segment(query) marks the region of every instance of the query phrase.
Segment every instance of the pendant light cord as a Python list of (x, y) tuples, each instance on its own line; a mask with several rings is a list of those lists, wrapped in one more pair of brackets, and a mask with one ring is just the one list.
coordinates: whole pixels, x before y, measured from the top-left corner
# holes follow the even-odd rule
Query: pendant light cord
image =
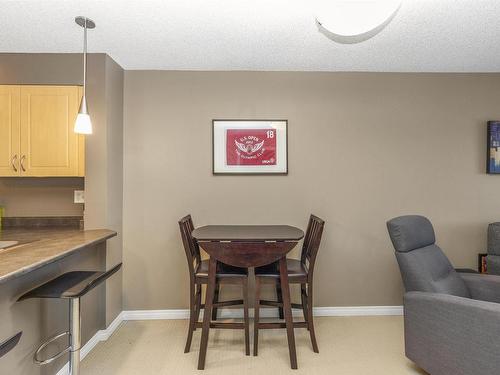
[(86, 83), (87, 63), (87, 20), (85, 17), (84, 30), (84, 39), (83, 58), (83, 98), (85, 98), (86, 92)]

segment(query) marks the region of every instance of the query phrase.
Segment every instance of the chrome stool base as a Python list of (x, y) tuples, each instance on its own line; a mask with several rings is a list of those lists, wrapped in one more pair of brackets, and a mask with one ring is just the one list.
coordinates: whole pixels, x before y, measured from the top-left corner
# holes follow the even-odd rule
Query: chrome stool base
[(70, 300), (70, 343), (71, 351), (70, 349), (69, 368), (69, 375), (80, 375), (80, 361), (81, 339), (81, 309), (80, 298), (75, 298)]
[[(34, 355), (34, 362), (39, 365), (46, 365), (52, 362), (69, 352), (70, 353), (69, 360), (69, 375), (80, 375), (80, 361), (81, 339), (81, 317), (80, 298), (72, 298), (69, 300), (70, 304), (70, 315), (69, 320), (70, 326), (70, 330), (56, 335), (46, 341), (39, 346)], [(39, 358), (40, 353), (47, 345), (65, 336), (69, 336), (70, 344), (63, 350), (48, 359), (43, 360)]]

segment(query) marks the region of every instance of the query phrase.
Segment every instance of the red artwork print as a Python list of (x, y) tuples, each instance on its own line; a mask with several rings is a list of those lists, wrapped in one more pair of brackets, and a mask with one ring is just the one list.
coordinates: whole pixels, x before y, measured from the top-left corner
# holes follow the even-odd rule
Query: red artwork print
[(254, 166), (267, 165), (276, 165), (276, 129), (226, 129), (226, 155), (227, 165), (250, 165)]

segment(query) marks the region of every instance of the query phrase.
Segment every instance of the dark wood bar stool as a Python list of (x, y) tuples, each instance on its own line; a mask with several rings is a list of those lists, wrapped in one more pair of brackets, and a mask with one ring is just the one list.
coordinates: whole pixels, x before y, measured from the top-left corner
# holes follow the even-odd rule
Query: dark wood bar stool
[[(294, 328), (306, 328), (310, 331), (310, 336), (314, 352), (319, 353), (318, 347), (315, 335), (313, 316), (313, 272), (316, 259), (320, 244), (325, 221), (311, 214), (309, 221), (303, 244), (300, 260), (292, 259), (287, 259), (288, 279), (290, 284), (301, 284), (301, 304), (296, 304), (292, 303), (292, 308), (298, 308), (302, 309), (304, 316), (304, 322), (293, 322)], [(255, 306), (254, 329), (254, 356), (258, 355), (258, 333), (259, 329), (285, 328), (285, 323), (263, 323), (259, 322), (259, 318), (260, 306), (271, 306), (280, 308), (280, 319), (282, 314), (283, 303), (281, 299), (280, 276), (277, 262), (269, 265), (255, 268)], [(278, 292), (278, 301), (260, 300), (260, 294), (261, 284), (275, 284)]]
[[(227, 265), (218, 261), (216, 268), (216, 291), (213, 300), (212, 320), (216, 320), (217, 316), (216, 308), (239, 305), (243, 305), (244, 313), (244, 323), (210, 322), (210, 328), (218, 328), (241, 329), (245, 331), (245, 354), (250, 356), (249, 329), (248, 300), (248, 269)], [(203, 323), (199, 321), (200, 310), (206, 306), (201, 303), (202, 291), (202, 286), (208, 284), (209, 276), (209, 260), (201, 260), (200, 250), (197, 241), (193, 238), (192, 233), (194, 227), (191, 215), (187, 215), (179, 221), (179, 225), (182, 239), (188, 263), (190, 279), (190, 316), (187, 339), (184, 352), (189, 353), (193, 334), (196, 328), (202, 328)], [(218, 301), (219, 288), (223, 284), (236, 284), (242, 286), (243, 296), (243, 300)]]
[[(58, 277), (38, 287), (31, 290), (20, 297), (18, 301), (34, 298), (56, 298), (69, 299), (70, 305), (70, 326), (69, 331), (64, 332), (51, 338), (39, 346), (35, 353), (34, 358), (35, 363), (42, 365), (49, 364), (66, 353), (70, 352), (69, 365), (69, 375), (80, 375), (81, 328), (80, 300), (83, 296), (102, 283), (121, 268), (121, 263), (106, 272), (88, 271), (76, 271), (65, 273)], [(42, 360), (38, 357), (41, 351), (52, 342), (65, 336), (69, 336), (70, 344), (62, 351), (48, 359)]]

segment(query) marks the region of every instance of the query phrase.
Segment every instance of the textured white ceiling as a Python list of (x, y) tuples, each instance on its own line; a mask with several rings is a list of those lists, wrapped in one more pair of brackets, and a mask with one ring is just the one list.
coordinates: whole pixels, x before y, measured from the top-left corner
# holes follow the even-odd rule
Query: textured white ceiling
[(72, 0), (0, 0), (0, 52), (80, 52), (82, 48), (82, 30), (73, 21), (76, 15), (86, 15), (96, 22), (97, 28), (89, 32), (89, 52), (106, 52), (126, 69), (227, 70), (363, 71), (470, 72), (500, 72), (500, 0), (405, 0), (395, 19), (379, 34), (360, 44), (338, 44), (319, 32), (314, 20), (315, 2), (324, 0)]

